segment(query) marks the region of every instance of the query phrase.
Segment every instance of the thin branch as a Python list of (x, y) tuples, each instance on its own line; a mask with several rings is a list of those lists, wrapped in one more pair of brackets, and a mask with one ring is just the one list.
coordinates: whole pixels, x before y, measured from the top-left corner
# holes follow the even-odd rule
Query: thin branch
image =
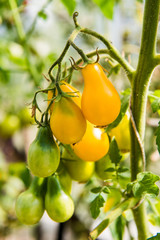
[(17, 2), (14, 0), (9, 0), (9, 2), (12, 12), (13, 16), (16, 26), (18, 34), (20, 39), (23, 40), (25, 39), (25, 34), (21, 19), (18, 9)]
[(80, 31), (80, 29), (78, 26), (72, 33), (69, 38), (64, 48), (64, 49), (61, 54), (59, 58), (53, 63), (49, 69), (48, 73), (52, 80), (52, 76), (51, 73), (53, 69), (56, 65), (62, 61), (66, 53), (70, 46), (70, 41), (74, 41), (74, 40)]
[[(109, 55), (109, 50), (107, 49), (100, 49), (98, 50), (99, 49), (96, 50), (86, 54), (87, 57), (89, 58), (93, 57), (97, 55), (97, 53), (98, 51), (98, 54), (102, 54)], [(76, 62), (75, 60), (76, 65), (77, 65), (83, 61), (82, 58), (79, 58)], [(72, 67), (68, 67), (67, 70), (68, 71), (73, 70), (73, 68)], [(112, 58), (109, 56), (107, 56), (107, 58)], [(117, 63), (116, 60), (115, 62)]]
[(85, 54), (84, 54), (83, 50), (78, 47), (75, 43), (70, 40), (69, 41), (70, 45), (78, 52), (82, 59), (83, 59), (84, 63), (88, 63), (89, 61), (89, 60)]
[(160, 54), (156, 54), (153, 59), (155, 66), (158, 65), (160, 65)]
[(143, 167), (143, 171), (145, 171), (146, 159), (144, 148), (144, 146), (141, 140), (139, 133), (137, 129), (136, 124), (134, 120), (133, 114), (132, 113), (131, 102), (131, 98), (130, 96), (129, 107), (130, 117), (132, 126), (136, 137), (139, 144), (142, 156)]
[(132, 80), (135, 70), (129, 63), (129, 62), (124, 59), (119, 52), (112, 44), (112, 43), (105, 38), (103, 36), (96, 32), (86, 28), (83, 28), (82, 27), (81, 32), (91, 35), (95, 37), (104, 43), (107, 48), (108, 48), (109, 52), (108, 54), (120, 64), (124, 69), (130, 81), (131, 83), (132, 81)]

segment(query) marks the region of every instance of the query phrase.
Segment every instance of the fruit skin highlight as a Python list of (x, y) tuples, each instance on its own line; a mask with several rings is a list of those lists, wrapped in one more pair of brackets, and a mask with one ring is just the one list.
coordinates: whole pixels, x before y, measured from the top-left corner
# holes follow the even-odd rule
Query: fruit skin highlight
[(114, 87), (105, 74), (102, 68), (99, 63), (93, 63), (95, 64), (91, 64), (85, 65), (87, 66), (82, 69), (82, 74), (84, 78), (84, 90), (82, 94), (81, 107), (81, 108), (86, 119), (93, 124), (97, 126), (105, 126), (109, 124), (115, 120), (120, 112), (121, 104), (120, 98), (118, 93)]

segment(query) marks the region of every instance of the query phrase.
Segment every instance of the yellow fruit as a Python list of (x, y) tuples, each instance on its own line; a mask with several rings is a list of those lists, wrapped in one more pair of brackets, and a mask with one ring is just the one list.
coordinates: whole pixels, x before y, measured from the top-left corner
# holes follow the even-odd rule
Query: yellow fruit
[(105, 126), (109, 124), (115, 120), (120, 112), (121, 104), (120, 98), (118, 93), (112, 84), (106, 76), (102, 68), (98, 63), (93, 63), (95, 64), (91, 64), (85, 65), (87, 66), (82, 69), (82, 74), (84, 78), (84, 90), (82, 94), (82, 96), (81, 107), (84, 114), (85, 118), (93, 124), (97, 126)]
[[(73, 97), (71, 97), (74, 102), (80, 107), (81, 107), (81, 96), (79, 91), (71, 85), (66, 82), (62, 81), (61, 80), (61, 84), (60, 87), (62, 91), (69, 94), (69, 95), (73, 95)], [(48, 100), (51, 100), (53, 97), (53, 91), (48, 91)], [(54, 101), (50, 108), (50, 112), (52, 113), (54, 104)], [(55, 95), (57, 95), (57, 91), (56, 89)], [(51, 101), (48, 101), (48, 105), (50, 102)]]
[(75, 103), (71, 98), (62, 97), (59, 101), (54, 103), (54, 105), (50, 120), (50, 124), (53, 135), (62, 143), (65, 144), (73, 144), (79, 142), (82, 138), (86, 130), (86, 121), (80, 108)]
[(110, 138), (115, 137), (116, 140), (119, 148), (120, 150), (125, 152), (130, 151), (130, 137), (129, 122), (129, 118), (127, 114), (126, 113), (122, 120), (117, 127), (114, 128), (110, 131), (109, 135), (112, 137)]
[(104, 131), (104, 130), (99, 128), (95, 128), (94, 125), (87, 121), (87, 128), (85, 133), (81, 141), (80, 141), (76, 144), (72, 145), (73, 150), (78, 157), (85, 161), (96, 161), (102, 158), (108, 152), (109, 148), (109, 140), (107, 135)]

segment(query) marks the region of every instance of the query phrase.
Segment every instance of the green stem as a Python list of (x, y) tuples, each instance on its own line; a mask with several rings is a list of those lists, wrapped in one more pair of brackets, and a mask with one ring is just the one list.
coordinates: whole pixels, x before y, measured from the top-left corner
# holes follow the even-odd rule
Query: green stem
[(64, 49), (61, 54), (59, 58), (53, 63), (49, 69), (48, 73), (52, 81), (53, 78), (51, 74), (52, 71), (55, 66), (62, 61), (64, 57), (70, 46), (70, 41), (72, 41), (72, 43), (80, 31), (80, 27), (77, 27), (72, 33), (69, 38)]
[[(98, 53), (99, 54), (106, 54), (104, 55), (108, 54), (107, 55), (109, 54), (109, 50), (105, 49), (98, 49), (100, 50), (96, 50), (91, 52), (85, 55), (89, 58), (90, 58), (97, 55), (97, 51)], [(82, 58), (79, 59), (75, 62), (76, 64), (77, 65), (82, 62)], [(73, 71), (73, 67), (71, 67), (73, 66), (69, 67), (65, 70), (69, 71)], [(114, 62), (113, 65), (117, 63), (118, 62)], [(63, 72), (64, 74), (64, 71)]]
[(125, 211), (125, 210), (130, 209), (136, 206), (139, 201), (139, 199), (134, 198), (130, 198), (123, 201), (123, 202), (119, 204), (117, 208), (113, 210), (110, 214), (109, 213), (106, 219), (105, 219), (92, 231), (89, 236), (89, 240), (96, 240), (97, 238), (109, 225), (110, 224)]
[(127, 75), (129, 80), (130, 80), (131, 83), (132, 81), (132, 80), (134, 73), (135, 70), (134, 69), (121, 55), (117, 49), (112, 45), (112, 43), (105, 38), (103, 36), (96, 32), (92, 30), (86, 28), (82, 28), (81, 31), (81, 32), (91, 35), (95, 37), (101, 41), (105, 44), (109, 51), (109, 53), (108, 54), (120, 64), (124, 69)]
[(89, 63), (90, 60), (88, 58), (84, 53), (82, 49), (81, 49), (75, 44), (70, 40), (69, 42), (72, 47), (77, 51), (82, 58), (84, 62), (85, 63)]
[(11, 8), (15, 23), (18, 34), (19, 37), (23, 44), (22, 44), (24, 48), (25, 52), (25, 56), (26, 62), (28, 69), (28, 70), (30, 74), (33, 78), (36, 85), (40, 84), (39, 83), (39, 76), (38, 72), (36, 68), (31, 62), (30, 58), (30, 54), (26, 37), (23, 27), (20, 15), (18, 9), (17, 2), (14, 0), (9, 0), (9, 3)]
[(17, 4), (16, 0), (9, 0), (9, 2), (12, 12), (13, 16), (16, 26), (18, 34), (20, 39), (23, 40), (25, 39), (25, 34), (22, 23), (19, 13)]
[[(145, 6), (143, 24), (142, 37), (139, 57), (137, 69), (133, 77), (131, 107), (133, 116), (136, 126), (138, 132), (142, 143), (144, 142), (145, 127), (146, 115), (146, 109), (148, 89), (149, 87), (151, 75), (153, 70), (156, 65), (155, 57), (156, 51), (156, 41), (158, 21), (159, 9), (160, 0), (145, 0)], [(131, 177), (133, 182), (136, 178), (137, 174), (143, 170), (143, 164), (141, 150), (134, 130), (131, 125)], [(146, 214), (144, 204), (141, 204), (140, 207), (134, 210), (133, 211), (134, 216), (138, 231), (138, 240), (146, 239), (149, 235), (146, 219)]]

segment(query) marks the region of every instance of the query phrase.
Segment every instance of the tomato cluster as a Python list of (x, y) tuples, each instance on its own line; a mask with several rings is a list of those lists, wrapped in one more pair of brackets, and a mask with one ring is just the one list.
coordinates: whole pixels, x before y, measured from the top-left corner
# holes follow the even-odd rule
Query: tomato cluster
[(84, 78), (84, 89), (81, 97), (80, 92), (69, 84), (63, 81), (59, 83), (58, 88), (48, 89), (48, 106), (50, 117), (50, 124), (40, 124), (38, 131), (37, 136), (30, 146), (28, 153), (28, 167), (33, 175), (35, 176), (28, 190), (19, 195), (16, 204), (16, 209), (17, 217), (25, 224), (34, 224), (39, 221), (43, 214), (44, 210), (46, 210), (51, 219), (57, 222), (62, 222), (66, 221), (73, 215), (74, 209), (74, 204), (70, 195), (71, 191), (72, 180), (84, 182), (90, 179), (94, 171), (96, 161), (96, 171), (100, 178), (104, 179), (106, 177), (104, 171), (106, 166), (101, 167), (104, 159), (106, 160), (107, 153), (109, 149), (109, 139), (104, 127), (113, 122), (119, 114), (121, 105), (120, 98), (116, 90), (103, 71), (101, 66), (97, 63), (87, 64), (82, 70), (82, 74)]

